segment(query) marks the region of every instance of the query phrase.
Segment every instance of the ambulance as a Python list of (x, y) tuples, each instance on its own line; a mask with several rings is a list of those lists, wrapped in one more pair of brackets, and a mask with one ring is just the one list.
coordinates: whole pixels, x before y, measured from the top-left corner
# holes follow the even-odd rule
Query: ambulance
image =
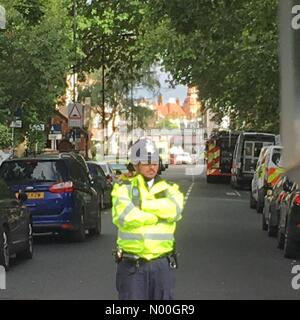
[(258, 213), (262, 213), (264, 205), (264, 199), (268, 189), (272, 189), (284, 171), (281, 160), (282, 150), (283, 150), (282, 146), (275, 145), (273, 146), (266, 146), (262, 148), (257, 164), (253, 179), (252, 178), (250, 197), (250, 208), (256, 208)]

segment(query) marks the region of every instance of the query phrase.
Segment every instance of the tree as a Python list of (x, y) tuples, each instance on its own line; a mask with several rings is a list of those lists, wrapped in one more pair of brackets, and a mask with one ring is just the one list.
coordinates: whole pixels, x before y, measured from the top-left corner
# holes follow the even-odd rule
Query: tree
[[(133, 87), (136, 85), (142, 85), (149, 90), (155, 90), (160, 85), (154, 73), (150, 73), (142, 69), (134, 72), (139, 75), (135, 80), (135, 82), (131, 83), (122, 77), (118, 77), (117, 73), (114, 79), (110, 81), (110, 85), (107, 85), (106, 78), (104, 76), (105, 93), (103, 97), (103, 89), (102, 71), (98, 70), (86, 75), (84, 80), (79, 86), (79, 101), (84, 101), (86, 97), (91, 97), (91, 105), (94, 111), (101, 116), (101, 122), (104, 128), (106, 128), (111, 124), (113, 134), (115, 133), (118, 127), (117, 118), (118, 116), (128, 121), (128, 132), (132, 130), (131, 118), (135, 119), (133, 125), (141, 128), (145, 128), (154, 115), (153, 111), (141, 106), (132, 105), (135, 103), (132, 94)], [(103, 98), (105, 99), (104, 103), (105, 113), (105, 117), (103, 120)], [(112, 137), (106, 136), (105, 139), (105, 144)]]
[(24, 136), (33, 120), (38, 123), (45, 122), (51, 117), (58, 97), (63, 94), (66, 86), (66, 76), (70, 69), (71, 61), (71, 44), (70, 35), (67, 30), (71, 31), (71, 27), (67, 9), (68, 1), (44, 0), (2, 0), (7, 12), (7, 24), (5, 32), (0, 34), (0, 121), (8, 125), (13, 118), (16, 111), (21, 109), (23, 124), (21, 132)]
[(151, 9), (148, 19), (148, 47), (152, 53), (159, 52), (165, 67), (177, 82), (197, 86), (199, 90), (200, 99), (206, 107), (211, 108), (220, 120), (224, 115), (230, 115), (232, 125), (235, 129), (244, 128), (277, 132), (279, 125), (279, 65), (277, 52), (278, 44), (277, 8), (278, 4), (276, 0), (266, 1), (256, 0), (246, 1), (230, 0), (189, 0), (159, 1), (155, 0), (148, 3)]
[(7, 126), (0, 124), (0, 149), (5, 149), (11, 147), (12, 143), (11, 134), (8, 129)]
[(168, 119), (164, 119), (159, 122), (157, 127), (160, 129), (177, 129), (180, 127), (177, 124), (173, 123)]

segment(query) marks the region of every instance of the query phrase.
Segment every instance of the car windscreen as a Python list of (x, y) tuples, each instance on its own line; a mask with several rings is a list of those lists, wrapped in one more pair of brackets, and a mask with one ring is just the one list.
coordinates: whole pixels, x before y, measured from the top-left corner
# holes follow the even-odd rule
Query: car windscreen
[(111, 164), (111, 168), (115, 171), (120, 170), (122, 172), (128, 172), (128, 170), (125, 164)]
[(10, 161), (2, 163), (0, 170), (0, 176), (9, 184), (33, 183), (38, 182), (59, 182), (66, 181), (67, 173), (67, 169), (64, 161), (58, 160), (37, 160), (22, 160)]
[(281, 163), (281, 150), (279, 149), (274, 149), (272, 157), (272, 162), (277, 166), (279, 166)]

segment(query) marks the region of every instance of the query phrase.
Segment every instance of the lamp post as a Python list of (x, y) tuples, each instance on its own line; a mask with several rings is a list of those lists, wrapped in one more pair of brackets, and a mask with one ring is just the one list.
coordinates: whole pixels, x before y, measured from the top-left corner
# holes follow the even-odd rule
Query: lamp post
[[(133, 110), (134, 106), (133, 87), (133, 81), (134, 83), (133, 74), (133, 57), (131, 51), (130, 53), (130, 107), (130, 114), (131, 132), (131, 146), (134, 142), (134, 134), (133, 130), (134, 124), (134, 114)], [(121, 34), (121, 37), (134, 40), (136, 39), (136, 35), (132, 32), (127, 32), (129, 33), (125, 33)]]
[(76, 103), (76, 77), (77, 53), (77, 12), (77, 0), (73, 0), (73, 34), (74, 56), (73, 75), (73, 103)]
[(104, 157), (105, 151), (105, 109), (105, 59), (104, 42), (104, 38), (102, 41), (103, 45), (102, 46), (102, 75), (101, 79), (102, 83), (102, 92), (101, 90), (102, 99), (101, 118), (102, 118), (101, 125), (101, 130), (102, 132), (101, 136), (102, 140), (102, 154)]
[(133, 73), (132, 58), (132, 54), (130, 54), (130, 58), (131, 68), (130, 67), (131, 73), (131, 80), (130, 89), (131, 111), (131, 121), (132, 131), (132, 135), (131, 139), (132, 141), (131, 145), (133, 145), (134, 141), (134, 107), (133, 90)]

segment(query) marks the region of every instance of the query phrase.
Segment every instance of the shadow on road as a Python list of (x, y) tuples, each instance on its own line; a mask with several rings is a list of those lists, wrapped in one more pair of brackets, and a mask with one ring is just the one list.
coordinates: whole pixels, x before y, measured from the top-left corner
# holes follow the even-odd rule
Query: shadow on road
[[(71, 235), (64, 235), (57, 233), (52, 233), (50, 234), (42, 234), (34, 235), (34, 245), (44, 245), (71, 244), (80, 244), (80, 242), (77, 242), (73, 240)], [(105, 235), (95, 236), (91, 236), (93, 235), (86, 234), (86, 237), (84, 242), (81, 243), (88, 243), (96, 240), (100, 238), (100, 237), (104, 239)]]

